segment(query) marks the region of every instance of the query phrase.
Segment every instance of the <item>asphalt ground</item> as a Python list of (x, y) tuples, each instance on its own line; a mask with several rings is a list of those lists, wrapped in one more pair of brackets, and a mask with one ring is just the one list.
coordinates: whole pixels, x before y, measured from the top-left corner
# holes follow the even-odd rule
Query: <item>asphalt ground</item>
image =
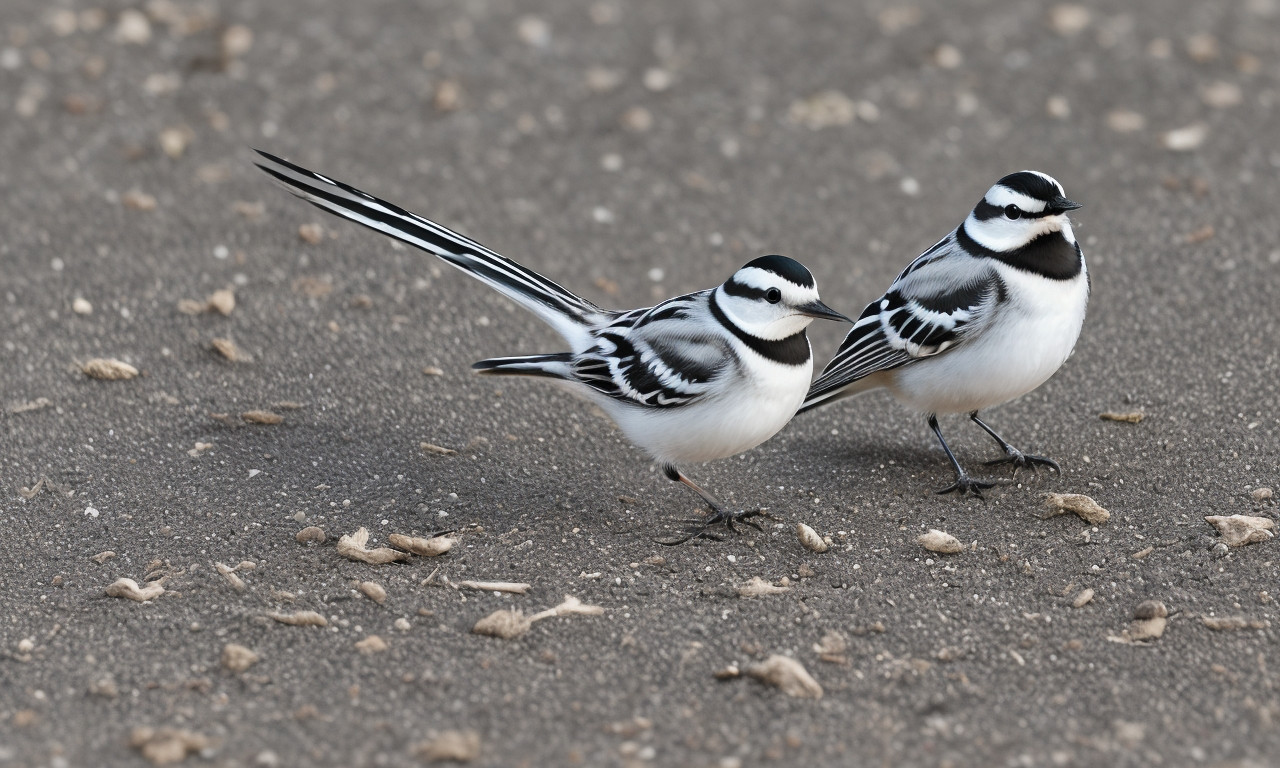
[[(192, 765), (415, 765), (454, 748), (474, 765), (1268, 766), (1280, 764), (1276, 541), (1225, 550), (1205, 515), (1278, 516), (1264, 489), (1280, 486), (1280, 212), (1280, 8), (1274, 0), (1085, 3), (547, 2), (5, 2), (0, 7), (0, 533), (0, 766), (136, 765), (165, 758), (163, 739)], [(951, 229), (1000, 175), (1026, 167), (1051, 172), (1084, 207), (1072, 217), (1094, 280), (1090, 312), (1074, 357), (1041, 389), (986, 415), (1017, 446), (1058, 459), (1064, 473), (1011, 476), (985, 500), (934, 496), (951, 474), (923, 420), (876, 393), (802, 416), (770, 442), (739, 457), (686, 470), (731, 503), (770, 508), (767, 530), (669, 549), (655, 543), (698, 507), (590, 407), (538, 382), (475, 379), (472, 360), (561, 349), (551, 331), (465, 275), (290, 199), (250, 166), (249, 146), (279, 153), (444, 222), (608, 306), (630, 307), (716, 284), (758, 254), (784, 252), (812, 268), (828, 304), (853, 315), (913, 257)], [(375, 566), (340, 557), (335, 540), (363, 526), (379, 546), (392, 534), (458, 529), (449, 554)], [(471, 632), (496, 609), (546, 610), (568, 594), (604, 613), (546, 618), (511, 640)], [(822, 688), (822, 698), (797, 697), (748, 677), (717, 679), (777, 654), (795, 658)], [(1085, 493), (1111, 512), (1105, 525), (1046, 515), (1045, 493)], [(978, 430), (953, 417), (943, 424), (963, 463), (975, 469), (996, 450)], [(1135, 610), (1153, 599), (1170, 613), (1161, 638), (1131, 643)], [(114, 580), (151, 578), (168, 591), (147, 603), (104, 596)], [(96, 381), (79, 369), (91, 358), (118, 358), (141, 371), (133, 380)], [(931, 527), (952, 533), (966, 550), (939, 556), (916, 542)], [(525, 596), (453, 588), (464, 579), (529, 582)], [(834, 352), (842, 329), (824, 324), (811, 333), (819, 363)], [(234, 310), (183, 313), (222, 288), (234, 291)], [(260, 660), (241, 672), (222, 663), (227, 643), (250, 648)], [(267, 614), (317, 611), (327, 627), (281, 625)], [(833, 541), (821, 555), (798, 544), (798, 521)], [(777, 595), (738, 597), (752, 576), (790, 587)], [(229, 338), (247, 359), (233, 363), (210, 346)], [(295, 540), (306, 525), (325, 529), (322, 545)], [(254, 409), (283, 416), (276, 425), (243, 422)], [(354, 586), (368, 580), (387, 592), (380, 605)], [(241, 563), (242, 592), (216, 569)], [(1101, 420), (1103, 412), (1143, 414), (1139, 424)]]

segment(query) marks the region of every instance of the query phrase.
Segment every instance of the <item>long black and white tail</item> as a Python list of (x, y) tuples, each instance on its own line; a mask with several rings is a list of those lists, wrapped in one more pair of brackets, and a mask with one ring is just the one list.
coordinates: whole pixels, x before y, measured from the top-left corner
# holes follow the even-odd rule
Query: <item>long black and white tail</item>
[(478, 361), (471, 366), (477, 373), (485, 375), (506, 375), (529, 376), (569, 380), (575, 380), (573, 368), (573, 356), (569, 353), (553, 353), (547, 354), (494, 358)]
[(467, 237), (393, 204), (260, 150), (255, 150), (263, 160), (254, 163), (295, 195), (326, 211), (373, 229), (433, 254), (487, 284), (526, 307), (564, 336), (574, 349), (582, 349), (591, 344), (590, 328), (606, 320), (611, 314), (544, 277), (489, 249)]

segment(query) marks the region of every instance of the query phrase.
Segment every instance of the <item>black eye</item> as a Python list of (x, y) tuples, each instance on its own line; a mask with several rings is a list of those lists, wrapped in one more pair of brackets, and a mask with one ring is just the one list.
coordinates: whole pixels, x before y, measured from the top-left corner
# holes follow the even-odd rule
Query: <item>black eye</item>
[(772, 304), (776, 304), (780, 302), (782, 297), (781, 291), (777, 288), (770, 288), (765, 294), (765, 300)]
[(1004, 207), (1004, 214), (1007, 219), (1014, 220), (1020, 218), (1021, 213), (1020, 209), (1015, 205), (1011, 204)]

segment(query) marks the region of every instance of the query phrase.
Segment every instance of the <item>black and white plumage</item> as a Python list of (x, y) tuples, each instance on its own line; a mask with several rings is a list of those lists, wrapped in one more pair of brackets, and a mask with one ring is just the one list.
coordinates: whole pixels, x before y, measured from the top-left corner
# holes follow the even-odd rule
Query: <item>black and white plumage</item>
[(912, 262), (879, 299), (869, 304), (807, 395), (801, 411), (876, 388), (886, 387), (898, 401), (925, 413), (956, 472), (956, 482), (939, 492), (980, 490), (993, 484), (968, 477), (955, 458), (938, 429), (936, 414), (966, 413), (998, 442), (1006, 457), (991, 463), (1013, 463), (1016, 467), (1059, 466), (1049, 459), (1020, 453), (978, 418), (978, 411), (1007, 401), (1033, 390), (1049, 378), (1071, 354), (1084, 320), (1090, 287), (1084, 256), (1074, 236), (1067, 213), (1081, 206), (1067, 199), (1059, 182), (1041, 172), (1023, 171), (1006, 176), (990, 188), (962, 224)]
[(796, 261), (782, 256), (764, 256), (745, 265), (719, 287), (672, 298), (650, 308), (623, 311), (605, 310), (536, 273), (455, 232), (393, 204), (262, 151), (257, 165), (293, 194), (326, 211), (368, 227), (433, 254), (523, 305), (557, 331), (568, 342), (568, 352), (487, 359), (473, 364), (480, 374), (536, 376), (548, 379), (595, 403), (617, 423), (627, 437), (658, 460), (669, 478), (690, 486), (715, 511), (708, 523), (723, 522), (728, 525), (758, 513), (731, 513), (676, 468), (677, 463), (725, 458), (759, 445), (780, 430), (799, 408), (812, 375), (812, 360), (805, 330), (815, 317), (853, 322), (822, 303), (811, 273)]

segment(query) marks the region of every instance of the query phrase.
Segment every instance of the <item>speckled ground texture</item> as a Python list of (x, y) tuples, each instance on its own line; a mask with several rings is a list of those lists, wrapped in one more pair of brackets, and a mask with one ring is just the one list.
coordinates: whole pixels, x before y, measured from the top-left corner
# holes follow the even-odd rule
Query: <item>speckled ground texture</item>
[[(1280, 6), (1273, 0), (1103, 2), (1067, 7), (1038, 3), (742, 2), (105, 2), (6, 0), (0, 7), (0, 533), (0, 766), (147, 765), (133, 730), (179, 728), (206, 740), (187, 765), (417, 765), (448, 730), (479, 737), (472, 765), (1270, 766), (1280, 754), (1279, 541), (1222, 551), (1205, 515), (1278, 516), (1262, 488), (1280, 488), (1280, 143)], [(981, 500), (933, 495), (951, 476), (924, 421), (877, 393), (808, 414), (745, 456), (686, 469), (715, 493), (777, 516), (764, 531), (670, 549), (655, 544), (698, 506), (588, 406), (538, 382), (475, 379), (468, 365), (485, 356), (560, 350), (553, 333), (475, 280), (289, 198), (249, 164), (249, 146), (269, 149), (438, 219), (609, 306), (630, 307), (718, 283), (753, 256), (781, 251), (811, 267), (829, 304), (855, 315), (913, 257), (947, 232), (1000, 175), (1030, 166), (1054, 174), (1084, 207), (1073, 218), (1094, 278), (1090, 312), (1074, 357), (1040, 390), (986, 414), (1015, 445), (1059, 459), (1063, 475), (1021, 475)], [(460, 544), (444, 557), (373, 566), (340, 558), (334, 541), (364, 525), (379, 545), (391, 534), (459, 528)], [(605, 613), (546, 619), (513, 641), (472, 634), (472, 625), (500, 607), (539, 612), (571, 594)], [(795, 657), (824, 689), (821, 699), (793, 698), (752, 678), (716, 679), (776, 653)], [(1049, 491), (1090, 494), (1113, 515), (1096, 530), (1074, 516), (1043, 517)], [(1144, 645), (1115, 642), (1146, 599), (1161, 600), (1172, 614), (1163, 637)], [(977, 469), (996, 449), (974, 426), (943, 420), (962, 461)], [(147, 604), (103, 596), (112, 581), (152, 576), (170, 591)], [(120, 358), (142, 371), (133, 381), (92, 381), (76, 365), (94, 357)], [(504, 596), (441, 586), (470, 578), (530, 582), (528, 595)], [(233, 288), (233, 313), (183, 314), (178, 303)], [(930, 527), (953, 533), (967, 550), (936, 556), (915, 542)], [(243, 673), (220, 664), (226, 643), (252, 648), (261, 660)], [(742, 599), (736, 589), (753, 577), (791, 584), (784, 594)], [(329, 627), (283, 626), (266, 613), (317, 610)], [(819, 363), (833, 353), (842, 329), (825, 324), (812, 332)], [(825, 555), (800, 547), (797, 521), (833, 539)], [(211, 349), (212, 338), (232, 338), (252, 360), (232, 364)], [(253, 408), (277, 411), (282, 425), (249, 425), (237, 417)], [(842, 658), (824, 662), (815, 647), (828, 635), (846, 640)], [(214, 567), (250, 560), (238, 593)], [(1215, 632), (1206, 617), (1241, 617), (1259, 627)], [(378, 581), (389, 595), (380, 606), (352, 587)], [(306, 524), (327, 531), (323, 545), (294, 541)], [(1142, 412), (1139, 424), (1100, 420), (1101, 412)], [(355, 644), (375, 633), (388, 648), (367, 656)], [(458, 453), (425, 454), (423, 441)]]

